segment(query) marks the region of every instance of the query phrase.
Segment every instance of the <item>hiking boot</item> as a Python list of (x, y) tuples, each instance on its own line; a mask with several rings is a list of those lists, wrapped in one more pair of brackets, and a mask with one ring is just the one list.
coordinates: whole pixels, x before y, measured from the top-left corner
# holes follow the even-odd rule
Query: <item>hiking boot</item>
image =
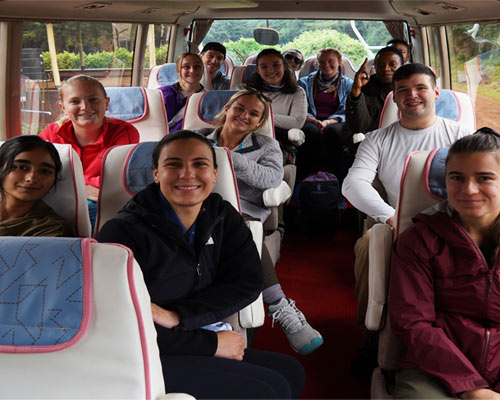
[(312, 352), (323, 343), (323, 339), (319, 332), (313, 329), (307, 321), (304, 315), (296, 306), (294, 300), (282, 298), (279, 302), (268, 306), (268, 310), (269, 316), (273, 318), (272, 327), (276, 320), (285, 333), (293, 350), (302, 355), (306, 355)]

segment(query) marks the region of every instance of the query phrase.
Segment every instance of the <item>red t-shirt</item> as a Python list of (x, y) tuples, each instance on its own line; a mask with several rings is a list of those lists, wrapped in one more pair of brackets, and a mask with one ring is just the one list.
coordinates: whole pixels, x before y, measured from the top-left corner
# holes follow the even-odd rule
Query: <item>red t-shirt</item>
[(105, 121), (100, 135), (97, 141), (84, 147), (79, 145), (74, 135), (73, 125), (71, 121), (66, 121), (61, 127), (56, 123), (50, 124), (38, 135), (43, 139), (53, 143), (70, 144), (80, 157), (82, 163), (85, 181), (86, 184), (99, 188), (103, 154), (111, 147), (117, 145), (135, 144), (139, 142), (139, 134), (136, 128), (128, 122), (113, 118), (105, 117)]

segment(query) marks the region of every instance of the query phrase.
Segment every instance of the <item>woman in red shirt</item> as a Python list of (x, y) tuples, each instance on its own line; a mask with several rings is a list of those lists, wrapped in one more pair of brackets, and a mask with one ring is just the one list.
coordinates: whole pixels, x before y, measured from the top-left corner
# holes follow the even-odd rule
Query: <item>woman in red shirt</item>
[(40, 133), (40, 137), (53, 143), (71, 144), (79, 156), (82, 162), (89, 206), (89, 211), (92, 223), (95, 219), (100, 183), (102, 156), (112, 146), (139, 143), (139, 134), (135, 127), (127, 122), (118, 119), (106, 117), (105, 113), (108, 107), (109, 99), (102, 84), (97, 79), (84, 75), (79, 75), (70, 78), (64, 82), (59, 91), (60, 101), (59, 105), (64, 112), (63, 120), (50, 124)]

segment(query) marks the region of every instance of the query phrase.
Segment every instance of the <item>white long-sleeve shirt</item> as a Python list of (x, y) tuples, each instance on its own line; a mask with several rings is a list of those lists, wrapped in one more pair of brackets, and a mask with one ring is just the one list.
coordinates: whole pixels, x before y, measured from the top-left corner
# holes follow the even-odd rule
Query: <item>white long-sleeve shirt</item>
[[(402, 127), (398, 121), (384, 128), (376, 130), (367, 134), (365, 139), (359, 146), (355, 160), (343, 183), (342, 193), (354, 207), (380, 222), (385, 222), (390, 218), (394, 216), (400, 189), (400, 183), (406, 157), (409, 153), (419, 150), (431, 150), (438, 147), (449, 147), (455, 140), (473, 133), (468, 127), (460, 125), (456, 122), (438, 117), (435, 123), (430, 127), (419, 130), (410, 130)], [(388, 205), (382, 198), (372, 184), (377, 175), (387, 193)]]

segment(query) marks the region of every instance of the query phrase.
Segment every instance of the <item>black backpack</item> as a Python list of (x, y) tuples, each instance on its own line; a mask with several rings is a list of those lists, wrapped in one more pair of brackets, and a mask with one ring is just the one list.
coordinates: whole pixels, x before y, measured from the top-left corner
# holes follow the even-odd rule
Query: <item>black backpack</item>
[(305, 234), (310, 235), (334, 235), (339, 224), (340, 216), (340, 192), (339, 183), (335, 175), (325, 172), (320, 171), (304, 179), (295, 189), (295, 197), (298, 207), (298, 221), (300, 230)]

